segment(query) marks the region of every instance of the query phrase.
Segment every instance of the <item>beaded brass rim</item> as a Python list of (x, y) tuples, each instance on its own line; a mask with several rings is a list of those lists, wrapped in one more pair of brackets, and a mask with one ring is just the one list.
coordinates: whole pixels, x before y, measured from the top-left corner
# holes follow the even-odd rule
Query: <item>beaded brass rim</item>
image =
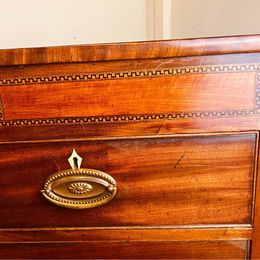
[[(79, 168), (82, 160), (81, 158), (74, 149), (72, 155), (68, 160), (72, 167), (72, 169), (60, 171), (49, 176), (45, 182), (43, 191), (41, 191), (43, 195), (47, 200), (56, 205), (67, 208), (78, 209), (84, 209), (97, 207), (102, 205), (112, 200), (116, 193), (117, 189), (117, 185), (115, 180), (108, 174), (99, 170)], [(76, 166), (74, 163), (76, 158), (77, 160)]]
[(115, 195), (117, 190), (116, 181), (109, 175), (103, 172), (97, 170), (91, 169), (72, 169), (58, 172), (50, 176), (46, 181), (42, 192), (45, 198), (51, 202), (59, 206), (67, 208), (81, 209), (92, 208), (100, 206), (110, 201)]

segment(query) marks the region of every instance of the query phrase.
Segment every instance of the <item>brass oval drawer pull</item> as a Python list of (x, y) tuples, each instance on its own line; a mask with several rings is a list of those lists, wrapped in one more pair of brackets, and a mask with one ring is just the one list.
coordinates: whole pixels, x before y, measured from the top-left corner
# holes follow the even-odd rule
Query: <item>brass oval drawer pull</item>
[(69, 208), (77, 209), (81, 209), (92, 208), (100, 206), (106, 203), (112, 199), (115, 195), (117, 190), (117, 185), (115, 180), (108, 174), (98, 170), (80, 168), (82, 159), (74, 149), (71, 156), (68, 160), (72, 168), (67, 170), (60, 171), (49, 176), (45, 182), (43, 191), (41, 191), (45, 198), (51, 202), (59, 206)]

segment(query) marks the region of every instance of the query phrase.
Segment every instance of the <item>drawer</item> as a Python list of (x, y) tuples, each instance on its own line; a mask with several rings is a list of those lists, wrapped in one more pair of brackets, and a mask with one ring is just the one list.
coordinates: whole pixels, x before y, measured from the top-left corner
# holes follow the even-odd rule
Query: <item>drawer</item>
[[(0, 144), (0, 181), (1, 187), (0, 206), (1, 210), (0, 219), (0, 228), (82, 227), (119, 226), (150, 226), (173, 225), (220, 224), (251, 224), (252, 218), (253, 189), (257, 133), (253, 132), (243, 133), (211, 134), (174, 136), (163, 136), (91, 140), (74, 140), (68, 141), (62, 140), (4, 143)], [(45, 180), (53, 173), (70, 168), (67, 160), (74, 148), (83, 159), (81, 167), (101, 170), (110, 174), (117, 182), (118, 190), (113, 200), (100, 207), (89, 209), (79, 210), (63, 208), (52, 204), (43, 197), (41, 193)]]
[(249, 245), (248, 241), (217, 241), (213, 242), (205, 241), (198, 241), (184, 242), (180, 241), (172, 242), (112, 242), (108, 243), (104, 242), (90, 242), (82, 243), (78, 242), (72, 243), (50, 243), (16, 244), (0, 245), (0, 258), (42, 258), (80, 258), (103, 258), (117, 258), (124, 259), (128, 258), (157, 259), (234, 259), (246, 259), (248, 255)]
[[(201, 65), (180, 67), (180, 64), (188, 64), (186, 59), (181, 60), (170, 59), (154, 61), (148, 60), (120, 62), (86, 63), (79, 65), (62, 66), (56, 65), (20, 68), (13, 68), (7, 72), (3, 71), (0, 77), (0, 122), (0, 126), (21, 125), (25, 126), (38, 125), (38, 126), (59, 124), (81, 124), (147, 121), (191, 119), (233, 117), (258, 113), (257, 97), (259, 92), (256, 85), (257, 72), (257, 64), (229, 64), (231, 60), (222, 58), (224, 64), (214, 65)], [(196, 62), (200, 64), (206, 63), (203, 59)], [(209, 62), (216, 62), (213, 56)]]

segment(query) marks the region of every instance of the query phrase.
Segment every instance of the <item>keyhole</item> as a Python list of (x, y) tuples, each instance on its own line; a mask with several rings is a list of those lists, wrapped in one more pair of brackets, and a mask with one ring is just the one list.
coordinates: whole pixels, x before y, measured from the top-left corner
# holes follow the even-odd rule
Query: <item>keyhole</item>
[(78, 166), (78, 158), (77, 157), (73, 157), (74, 167), (76, 169), (80, 168)]
[(81, 164), (82, 160), (82, 159), (77, 153), (74, 148), (71, 155), (68, 159), (68, 161), (72, 169), (80, 169)]

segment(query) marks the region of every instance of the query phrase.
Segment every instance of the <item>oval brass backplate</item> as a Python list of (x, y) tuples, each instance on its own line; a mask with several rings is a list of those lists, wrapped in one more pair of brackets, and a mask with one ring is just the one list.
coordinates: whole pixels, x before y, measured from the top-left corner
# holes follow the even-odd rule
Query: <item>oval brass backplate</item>
[(76, 169), (64, 170), (53, 174), (45, 181), (44, 188), (42, 192), (45, 198), (51, 202), (59, 206), (67, 208), (80, 209), (92, 208), (100, 206), (108, 202), (115, 196), (117, 189), (116, 181), (108, 174), (98, 170), (80, 168)]

